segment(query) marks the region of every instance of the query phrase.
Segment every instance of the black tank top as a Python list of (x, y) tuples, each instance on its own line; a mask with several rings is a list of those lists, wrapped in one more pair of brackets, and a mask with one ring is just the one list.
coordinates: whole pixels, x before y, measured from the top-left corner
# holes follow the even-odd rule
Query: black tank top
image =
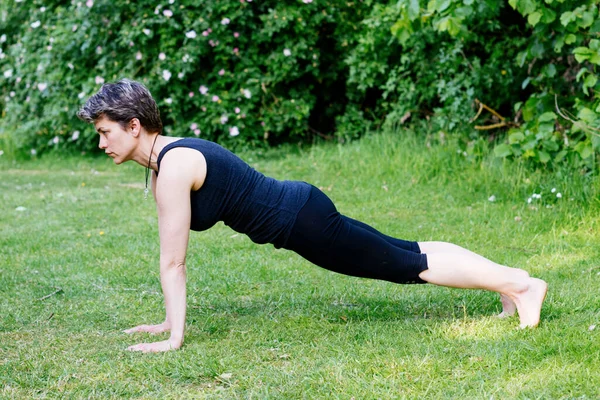
[(206, 160), (207, 172), (205, 182), (199, 190), (191, 192), (191, 230), (201, 231), (211, 228), (217, 221), (222, 221), (236, 231), (248, 235), (254, 243), (272, 243), (278, 248), (285, 246), (289, 235), (298, 213), (309, 198), (311, 186), (305, 182), (293, 181), (279, 181), (259, 173), (234, 154), (216, 143), (196, 138), (184, 138), (166, 145), (158, 156), (158, 173), (162, 159), (169, 150), (178, 147), (184, 147), (194, 149), (202, 153)]

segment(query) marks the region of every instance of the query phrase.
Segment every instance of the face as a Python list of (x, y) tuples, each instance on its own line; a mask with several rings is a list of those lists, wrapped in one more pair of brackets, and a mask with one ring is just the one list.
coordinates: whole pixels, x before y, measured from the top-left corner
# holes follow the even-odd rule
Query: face
[(99, 148), (104, 150), (107, 155), (112, 158), (115, 164), (120, 164), (131, 159), (134, 150), (137, 143), (137, 138), (140, 130), (135, 128), (137, 120), (133, 119), (126, 131), (120, 124), (105, 117), (100, 117), (94, 124), (99, 136)]

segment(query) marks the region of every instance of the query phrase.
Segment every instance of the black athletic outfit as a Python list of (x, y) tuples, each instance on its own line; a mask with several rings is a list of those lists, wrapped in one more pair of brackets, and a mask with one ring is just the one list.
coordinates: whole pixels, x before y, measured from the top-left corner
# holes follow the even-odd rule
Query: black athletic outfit
[(366, 224), (341, 215), (327, 196), (315, 187), (305, 182), (276, 180), (259, 173), (234, 154), (215, 143), (201, 139), (187, 138), (167, 144), (158, 156), (158, 171), (163, 157), (171, 148), (184, 147), (200, 151), (206, 159), (207, 173), (203, 186), (197, 191), (191, 192), (191, 229), (197, 231), (209, 230), (217, 221), (222, 221), (236, 231), (248, 235), (252, 241), (259, 244), (272, 243), (275, 247), (292, 250), (318, 266), (340, 273), (353, 276), (385, 280), (398, 283), (425, 283), (417, 275), (428, 268), (426, 254), (421, 254), (418, 244), (386, 236)]

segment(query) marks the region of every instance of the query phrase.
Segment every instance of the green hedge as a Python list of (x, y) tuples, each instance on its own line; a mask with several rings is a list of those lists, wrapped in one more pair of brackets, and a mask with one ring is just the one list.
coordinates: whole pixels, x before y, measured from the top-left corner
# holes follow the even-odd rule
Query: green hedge
[[(597, 73), (600, 62), (600, 26), (597, 1), (517, 0), (456, 0), (342, 1), (332, 0), (262, 1), (109, 1), (25, 1), (0, 3), (0, 70), (3, 79), (0, 85), (0, 135), (20, 149), (42, 151), (50, 148), (92, 150), (97, 142), (93, 131), (75, 119), (75, 112), (86, 97), (98, 90), (102, 82), (127, 77), (143, 81), (158, 99), (168, 135), (205, 137), (232, 146), (303, 140), (315, 135), (352, 139), (369, 127), (424, 121), (430, 129), (462, 132), (468, 152), (478, 138), (501, 138), (494, 152), (501, 157), (519, 157), (544, 165), (566, 162), (589, 170), (595, 168), (600, 142), (600, 102)], [(500, 129), (483, 130), (491, 125)]]

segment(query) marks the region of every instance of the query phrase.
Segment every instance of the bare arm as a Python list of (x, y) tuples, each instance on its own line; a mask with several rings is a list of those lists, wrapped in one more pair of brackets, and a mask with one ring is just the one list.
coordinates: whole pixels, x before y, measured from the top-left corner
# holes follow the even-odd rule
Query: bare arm
[[(143, 343), (128, 348), (135, 351), (163, 351), (180, 348), (183, 343), (186, 311), (186, 266), (185, 262), (189, 235), (191, 213), (190, 196), (190, 191), (198, 189), (202, 185), (206, 172), (206, 166), (204, 158), (197, 151), (188, 149), (173, 149), (164, 156), (159, 178), (152, 181), (156, 183), (153, 187), (157, 204), (159, 223), (160, 247), (160, 276), (163, 293), (165, 297), (166, 319), (162, 324), (142, 327), (154, 327), (157, 332), (171, 331), (170, 337), (167, 341), (152, 343)], [(140, 329), (132, 331), (152, 331), (148, 329)]]

